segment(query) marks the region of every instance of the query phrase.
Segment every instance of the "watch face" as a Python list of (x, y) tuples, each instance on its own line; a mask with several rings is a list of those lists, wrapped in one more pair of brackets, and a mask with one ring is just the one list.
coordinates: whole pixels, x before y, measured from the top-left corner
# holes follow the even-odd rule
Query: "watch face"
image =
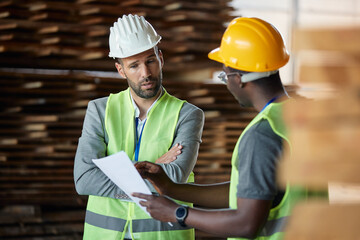
[(180, 208), (178, 208), (176, 212), (176, 215), (178, 218), (182, 218), (185, 214), (186, 213), (186, 209), (182, 207)]

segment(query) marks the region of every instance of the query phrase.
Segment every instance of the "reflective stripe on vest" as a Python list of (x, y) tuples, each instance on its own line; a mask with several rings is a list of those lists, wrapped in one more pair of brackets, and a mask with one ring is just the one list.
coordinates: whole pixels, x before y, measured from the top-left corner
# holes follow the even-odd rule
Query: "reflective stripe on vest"
[[(87, 210), (86, 213), (85, 222), (94, 226), (110, 230), (119, 231), (123, 231), (127, 221), (123, 219), (119, 218), (106, 216), (92, 212)], [(157, 221), (153, 219), (143, 219), (139, 220), (133, 220), (132, 225), (132, 232), (147, 232), (160, 231), (181, 230), (190, 229), (190, 227), (183, 227), (177, 223), (172, 223), (173, 226), (170, 226), (167, 222), (163, 222)]]
[[(133, 202), (124, 201), (117, 199), (95, 196), (89, 196), (87, 211), (86, 222), (84, 230), (84, 237), (92, 239), (97, 239), (106, 237), (106, 239), (122, 239), (125, 233), (123, 229), (129, 229), (131, 234), (141, 239), (194, 239), (194, 229), (183, 228), (174, 223), (172, 228), (167, 224), (153, 219)], [(172, 144), (180, 111), (184, 102), (168, 94), (164, 88), (164, 93), (154, 105), (147, 115), (147, 121), (143, 131), (142, 140), (139, 153), (139, 161), (154, 161), (168, 151)], [(107, 156), (121, 151), (125, 151), (128, 155), (130, 159), (134, 160), (135, 154), (135, 127), (134, 108), (131, 100), (129, 88), (117, 94), (111, 94), (108, 99), (105, 112), (105, 128), (109, 138), (107, 149)], [(193, 172), (187, 180), (193, 182)]]
[[(290, 145), (286, 132), (282, 117), (282, 107), (283, 103), (271, 103), (250, 122), (239, 138), (234, 150), (232, 157), (232, 167), (229, 196), (229, 202), (230, 208), (235, 209), (237, 208), (237, 185), (239, 181), (237, 166), (238, 150), (240, 142), (246, 131), (263, 119), (266, 119), (269, 123), (273, 131)], [(296, 202), (301, 199), (301, 197), (306, 195), (305, 191), (300, 188), (295, 188), (287, 186), (282, 200), (279, 205), (270, 210), (267, 222), (256, 239), (279, 239), (282, 235), (287, 218), (290, 214), (291, 210)], [(245, 239), (243, 238), (228, 238), (231, 239)]]

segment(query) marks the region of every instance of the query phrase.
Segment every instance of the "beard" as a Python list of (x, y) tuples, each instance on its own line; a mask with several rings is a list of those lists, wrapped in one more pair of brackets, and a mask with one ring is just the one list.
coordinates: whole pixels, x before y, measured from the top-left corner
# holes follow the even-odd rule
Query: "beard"
[[(143, 80), (137, 84), (128, 79), (127, 78), (130, 87), (135, 93), (138, 96), (145, 99), (150, 99), (156, 96), (161, 86), (162, 80), (162, 73), (161, 73), (157, 76), (159, 77), (150, 77)], [(149, 89), (142, 89), (142, 85), (145, 83), (148, 83), (151, 82), (155, 83), (154, 87), (153, 87)]]

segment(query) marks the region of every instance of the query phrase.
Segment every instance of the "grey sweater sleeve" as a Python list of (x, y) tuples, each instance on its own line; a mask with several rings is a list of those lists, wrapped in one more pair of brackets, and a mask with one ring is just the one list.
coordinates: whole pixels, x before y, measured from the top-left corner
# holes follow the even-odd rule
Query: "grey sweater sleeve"
[(92, 195), (112, 197), (115, 198), (119, 194), (123, 193), (92, 161), (92, 159), (100, 158), (106, 155), (107, 136), (105, 135), (104, 112), (106, 106), (107, 98), (103, 98), (95, 100), (89, 102), (83, 125), (82, 134), (79, 140), (74, 163), (74, 178), (76, 190), (80, 195)]
[[(106, 148), (108, 141), (107, 134), (105, 128), (104, 120), (107, 98), (102, 98), (89, 102), (84, 121), (82, 134), (79, 140), (78, 146), (75, 158), (74, 169), (74, 179), (77, 192), (81, 195), (92, 195), (116, 198), (124, 198), (124, 192), (118, 187), (93, 164), (92, 159), (106, 156)], [(178, 182), (185, 182), (187, 179), (195, 164), (200, 143), (204, 119), (203, 111), (189, 103), (185, 103), (181, 109), (178, 122), (176, 126), (175, 138), (172, 144), (181, 143), (184, 147), (182, 153), (175, 161), (169, 164), (162, 164), (165, 171), (172, 180)], [(147, 183), (151, 191), (155, 191), (154, 187), (148, 182)]]
[(184, 104), (180, 112), (179, 119), (176, 128), (175, 135), (172, 146), (179, 142), (183, 146), (182, 153), (178, 156), (176, 160), (168, 164), (160, 164), (169, 177), (175, 182), (182, 183), (186, 182), (188, 178), (196, 163), (198, 152), (200, 145), (204, 122), (204, 114), (202, 110), (189, 103), (184, 103)]

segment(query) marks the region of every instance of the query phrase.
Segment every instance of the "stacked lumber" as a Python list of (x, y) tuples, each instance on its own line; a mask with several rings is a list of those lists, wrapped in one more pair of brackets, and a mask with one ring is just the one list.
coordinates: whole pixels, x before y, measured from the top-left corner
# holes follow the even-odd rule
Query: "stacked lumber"
[(1, 209), (0, 216), (0, 235), (3, 240), (13, 239), (30, 240), (36, 239), (57, 240), (82, 240), (83, 224), (85, 213), (84, 209), (69, 208), (65, 209), (52, 206), (35, 206), (25, 205), (23, 206), (7, 206)]
[(296, 207), (289, 223), (285, 239), (357, 239), (358, 223), (360, 219), (360, 165), (359, 161), (360, 155), (359, 147), (360, 137), (360, 84), (359, 71), (360, 63), (359, 59), (360, 49), (358, 45), (360, 33), (360, 28), (355, 27), (351, 28), (330, 29), (298, 29), (295, 33), (295, 49), (300, 59), (299, 83), (308, 86), (312, 83), (317, 85), (314, 89), (320, 89), (325, 86), (330, 93), (326, 97), (312, 100), (294, 102), (285, 112), (285, 117), (290, 129), (290, 138), (293, 144), (291, 157), (289, 153), (280, 166), (280, 181), (284, 184), (289, 183), (304, 186), (313, 191), (329, 191), (329, 200), (311, 200)]
[[(18, 237), (22, 239), (30, 239), (34, 237), (46, 236), (51, 239), (79, 239), (82, 231), (83, 218), (87, 197), (79, 196), (75, 191), (73, 179), (73, 163), (78, 140), (81, 133), (82, 125), (88, 101), (100, 97), (106, 96), (110, 93), (115, 93), (127, 88), (126, 80), (113, 77), (103, 77), (92, 75), (82, 71), (39, 71), (17, 71), (1, 69), (0, 74), (0, 145), (0, 208), (0, 238), (5, 239)], [(224, 85), (216, 84), (163, 81), (164, 85), (169, 93), (196, 105), (204, 111), (206, 117), (203, 135), (197, 164), (194, 170), (196, 182), (201, 183), (210, 183), (229, 180), (230, 176), (231, 154), (237, 139), (246, 125), (257, 113), (252, 109), (242, 109)], [(62, 212), (63, 220), (53, 219), (48, 215), (55, 215)], [(76, 213), (82, 217), (72, 219), (71, 215)]]
[[(34, 74), (6, 72), (1, 72), (1, 118), (0, 122), (1, 130), (0, 150), (1, 154), (1, 175), (0, 179), (1, 189), (0, 203), (52, 204), (71, 205), (83, 202), (84, 199), (74, 194), (74, 187), (72, 173), (73, 161), (78, 139), (81, 133), (82, 123), (88, 100), (97, 96), (102, 89), (97, 90), (96, 79), (84, 76), (68, 75)], [(101, 79), (108, 84), (114, 83), (117, 79)], [(122, 80), (119, 84), (112, 85), (125, 88), (126, 81)]]
[(233, 9), (226, 4), (231, 0), (194, 1), (186, 0), (177, 1), (171, 0), (127, 0), (123, 1), (113, 0), (102, 1), (98, 0), (69, 0), (65, 1), (57, 0), (9, 0), (0, 2), (0, 65), (7, 67), (20, 67), (43, 68), (72, 69), (113, 70), (113, 60), (108, 57), (108, 41), (109, 29), (116, 20), (124, 14), (136, 14), (144, 16), (163, 37), (160, 47), (163, 51), (166, 61), (164, 71), (179, 72), (216, 66), (214, 62), (207, 59), (207, 53), (218, 46), (225, 28), (223, 24), (230, 20), (229, 12)]

